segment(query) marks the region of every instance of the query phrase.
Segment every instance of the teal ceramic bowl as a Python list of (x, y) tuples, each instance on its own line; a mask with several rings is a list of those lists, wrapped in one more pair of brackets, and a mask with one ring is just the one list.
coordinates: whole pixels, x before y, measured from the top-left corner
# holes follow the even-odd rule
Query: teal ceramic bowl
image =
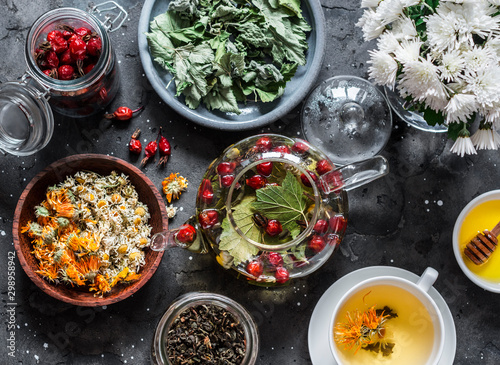
[(164, 13), (168, 7), (170, 0), (146, 0), (141, 13), (138, 29), (138, 39), (141, 61), (146, 74), (152, 86), (167, 105), (186, 118), (198, 124), (208, 127), (221, 130), (246, 130), (264, 126), (284, 117), (302, 101), (314, 84), (321, 68), (325, 47), (325, 22), (320, 0), (302, 0), (302, 10), (305, 18), (313, 29), (308, 33), (307, 40), (309, 46), (306, 58), (306, 65), (298, 68), (296, 74), (287, 84), (284, 94), (276, 100), (270, 103), (256, 102), (241, 103), (238, 108), (242, 111), (239, 115), (206, 109), (202, 104), (195, 111), (187, 107), (181, 99), (175, 96), (175, 83), (169, 83), (171, 79), (171, 74), (153, 61), (149, 49), (145, 33), (149, 31), (150, 22), (158, 15)]

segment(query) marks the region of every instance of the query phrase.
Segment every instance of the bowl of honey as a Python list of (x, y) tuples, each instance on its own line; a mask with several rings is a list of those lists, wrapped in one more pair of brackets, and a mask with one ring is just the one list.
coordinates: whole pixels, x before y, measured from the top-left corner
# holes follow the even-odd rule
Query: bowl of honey
[(461, 269), (468, 278), (477, 285), (486, 290), (500, 294), (500, 251), (497, 247), (498, 240), (496, 236), (498, 235), (500, 216), (500, 190), (494, 190), (483, 194), (470, 201), (461, 212), (456, 221), (454, 228), (452, 237), (454, 254)]

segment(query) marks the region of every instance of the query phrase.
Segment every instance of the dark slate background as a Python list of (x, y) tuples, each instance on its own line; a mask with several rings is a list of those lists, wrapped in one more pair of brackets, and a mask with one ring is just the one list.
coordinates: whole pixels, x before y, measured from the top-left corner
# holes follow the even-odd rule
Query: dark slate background
[[(450, 306), (457, 328), (457, 351), (455, 364), (500, 364), (500, 297), (476, 287), (460, 270), (453, 256), (451, 239), (454, 222), (463, 207), (476, 196), (500, 187), (498, 168), (500, 157), (498, 151), (482, 151), (476, 156), (461, 158), (449, 153), (451, 143), (445, 136), (418, 131), (395, 119), (392, 136), (383, 153), (390, 162), (390, 175), (367, 186), (349, 193), (350, 222), (341, 250), (320, 270), (280, 290), (268, 290), (247, 285), (226, 274), (207, 256), (194, 255), (181, 250), (173, 250), (165, 254), (161, 265), (149, 283), (131, 298), (105, 308), (80, 308), (56, 301), (42, 292), (30, 281), (16, 261), (16, 358), (8, 357), (6, 339), (0, 346), (0, 364), (148, 364), (151, 343), (156, 324), (171, 302), (180, 294), (197, 290), (205, 290), (228, 295), (244, 305), (257, 318), (261, 343), (258, 365), (311, 364), (306, 340), (310, 316), (321, 295), (340, 277), (357, 269), (373, 265), (397, 266), (419, 274), (429, 265), (441, 273), (435, 285)], [(87, 120), (74, 120), (57, 116), (54, 137), (45, 149), (31, 157), (0, 156), (0, 268), (2, 303), (0, 314), (3, 335), (7, 340), (7, 288), (6, 283), (8, 255), (14, 251), (11, 232), (14, 209), (21, 192), (34, 175), (52, 162), (68, 155), (87, 152), (109, 154), (139, 164), (139, 160), (129, 157), (127, 143), (136, 127), (143, 129), (141, 140), (155, 137), (159, 126), (163, 126), (174, 150), (166, 168), (160, 169), (151, 163), (143, 170), (160, 189), (163, 177), (173, 171), (189, 178), (189, 188), (175, 204), (182, 209), (170, 223), (171, 227), (178, 227), (193, 213), (196, 188), (206, 167), (228, 145), (244, 137), (263, 132), (276, 132), (291, 136), (300, 136), (299, 108), (269, 127), (245, 132), (221, 132), (203, 128), (183, 119), (164, 104), (151, 87), (142, 69), (137, 46), (137, 25), (142, 5), (142, 1), (120, 0), (129, 12), (129, 18), (122, 29), (110, 35), (120, 64), (121, 91), (107, 111), (123, 105), (133, 107), (145, 104), (145, 111), (130, 122), (107, 122), (98, 117)], [(354, 25), (363, 12), (359, 8), (360, 1), (322, 0), (327, 26), (327, 51), (319, 79), (345, 74), (367, 77), (367, 51), (373, 44), (363, 42), (360, 29)], [(38, 16), (49, 10), (64, 6), (85, 8), (87, 4), (80, 1), (2, 0), (0, 4), (0, 82), (14, 80), (25, 72), (23, 52), (28, 29)]]

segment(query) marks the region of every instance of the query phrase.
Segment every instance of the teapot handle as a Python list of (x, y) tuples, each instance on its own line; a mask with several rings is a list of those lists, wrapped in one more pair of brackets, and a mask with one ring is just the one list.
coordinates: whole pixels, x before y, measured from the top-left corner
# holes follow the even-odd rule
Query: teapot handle
[(348, 191), (373, 181), (376, 179), (386, 175), (389, 171), (389, 165), (387, 160), (382, 156), (376, 156), (369, 159), (357, 162), (340, 167), (321, 176), (319, 179), (320, 186), (326, 194), (342, 190)]

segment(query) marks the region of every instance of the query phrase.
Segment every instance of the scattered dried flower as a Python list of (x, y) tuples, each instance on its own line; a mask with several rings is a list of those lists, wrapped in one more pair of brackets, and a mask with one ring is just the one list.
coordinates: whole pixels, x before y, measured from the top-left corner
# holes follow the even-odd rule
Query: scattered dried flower
[(168, 203), (171, 203), (172, 199), (178, 199), (183, 191), (188, 188), (188, 180), (177, 173), (171, 173), (169, 177), (165, 178), (162, 183), (162, 189), (167, 199)]

